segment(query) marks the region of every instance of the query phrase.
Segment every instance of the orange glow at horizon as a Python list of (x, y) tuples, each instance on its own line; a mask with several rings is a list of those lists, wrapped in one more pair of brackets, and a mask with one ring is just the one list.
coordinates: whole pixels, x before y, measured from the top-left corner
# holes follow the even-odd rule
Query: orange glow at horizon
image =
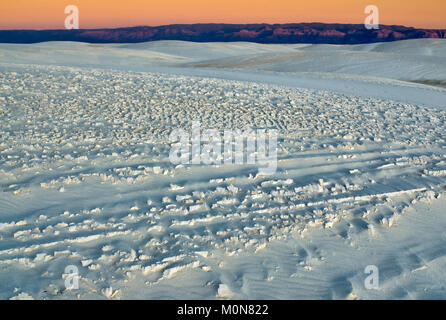
[(65, 17), (64, 9), (68, 5), (76, 5), (79, 9), (80, 29), (140, 26), (144, 25), (149, 26), (186, 23), (281, 23), (315, 22), (338, 23), (364, 23), (365, 16), (364, 10), (366, 6), (372, 4), (378, 6), (380, 17), (380, 24), (391, 25), (402, 25), (423, 28), (446, 29), (446, 1), (432, 0), (360, 0), (274, 0), (191, 0), (187, 1), (181, 0), (150, 1), (144, 0), (41, 0), (37, 1), (23, 0), (2, 0), (0, 4), (0, 29), (63, 29)]

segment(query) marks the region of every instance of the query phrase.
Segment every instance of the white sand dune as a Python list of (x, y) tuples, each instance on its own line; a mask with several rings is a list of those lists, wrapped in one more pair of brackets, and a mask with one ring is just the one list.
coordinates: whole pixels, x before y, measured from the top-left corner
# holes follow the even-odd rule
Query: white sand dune
[[(95, 45), (75, 43), (48, 43), (29, 45), (0, 45), (0, 269), (0, 299), (32, 297), (36, 299), (93, 298), (211, 299), (224, 298), (261, 299), (446, 299), (446, 232), (445, 200), (446, 190), (446, 89), (411, 82), (418, 80), (446, 80), (445, 40), (416, 40), (393, 43), (353, 46), (301, 45), (267, 45), (244, 43), (192, 43), (173, 41), (118, 45)], [(255, 165), (217, 165), (177, 166), (169, 162), (170, 132), (176, 128), (189, 128), (194, 121), (200, 121), (203, 128), (276, 128), (279, 132), (277, 172), (271, 176), (260, 176)], [(62, 276), (67, 265), (77, 266), (80, 275), (79, 290), (66, 290)], [(379, 267), (379, 289), (366, 289), (364, 269), (370, 264)]]

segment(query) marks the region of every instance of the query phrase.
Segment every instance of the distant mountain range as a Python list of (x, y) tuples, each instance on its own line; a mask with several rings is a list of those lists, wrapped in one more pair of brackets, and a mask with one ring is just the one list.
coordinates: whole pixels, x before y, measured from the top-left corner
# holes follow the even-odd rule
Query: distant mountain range
[(335, 24), (313, 23), (296, 23), (292, 24), (181, 24), (150, 27), (148, 26), (108, 29), (51, 30), (0, 30), (0, 43), (32, 43), (48, 41), (75, 41), (91, 43), (130, 43), (160, 40), (179, 40), (201, 42), (222, 42), (245, 41), (261, 43), (314, 43), (337, 44), (356, 44), (425, 38), (446, 38), (446, 29), (441, 30), (433, 29), (418, 29), (410, 27), (381, 25), (378, 30), (367, 30), (363, 24)]

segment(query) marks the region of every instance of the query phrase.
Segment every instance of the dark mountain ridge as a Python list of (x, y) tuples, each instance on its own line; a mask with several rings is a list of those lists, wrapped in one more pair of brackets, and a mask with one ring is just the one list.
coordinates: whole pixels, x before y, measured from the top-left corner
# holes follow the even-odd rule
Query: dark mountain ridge
[(367, 30), (363, 24), (336, 24), (314, 23), (264, 24), (180, 24), (160, 26), (143, 26), (108, 29), (49, 30), (0, 30), (0, 43), (33, 43), (49, 41), (74, 41), (92, 43), (131, 43), (161, 40), (178, 40), (200, 42), (222, 42), (245, 41), (260, 43), (314, 43), (337, 44), (356, 44), (393, 41), (409, 39), (432, 38), (446, 38), (446, 29), (418, 29), (410, 27), (380, 25), (378, 30)]

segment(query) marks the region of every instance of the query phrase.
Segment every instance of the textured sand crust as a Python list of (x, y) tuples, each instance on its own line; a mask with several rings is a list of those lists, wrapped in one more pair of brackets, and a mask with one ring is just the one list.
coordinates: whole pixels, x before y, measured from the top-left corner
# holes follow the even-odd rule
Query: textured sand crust
[[(446, 110), (390, 100), (271, 84), (181, 75), (56, 66), (1, 64), (0, 69), (0, 262), (1, 298), (194, 298), (325, 298), (344, 299), (367, 298), (446, 298), (444, 268), (446, 263), (444, 202), (446, 174)], [(273, 128), (279, 131), (277, 172), (271, 176), (259, 175), (256, 165), (213, 165), (175, 166), (169, 162), (169, 133), (176, 128), (189, 129), (193, 121), (200, 121), (202, 128)], [(380, 267), (380, 290), (364, 289), (364, 269), (368, 264)], [(67, 265), (78, 266), (81, 287), (77, 290), (65, 290), (63, 274)]]

